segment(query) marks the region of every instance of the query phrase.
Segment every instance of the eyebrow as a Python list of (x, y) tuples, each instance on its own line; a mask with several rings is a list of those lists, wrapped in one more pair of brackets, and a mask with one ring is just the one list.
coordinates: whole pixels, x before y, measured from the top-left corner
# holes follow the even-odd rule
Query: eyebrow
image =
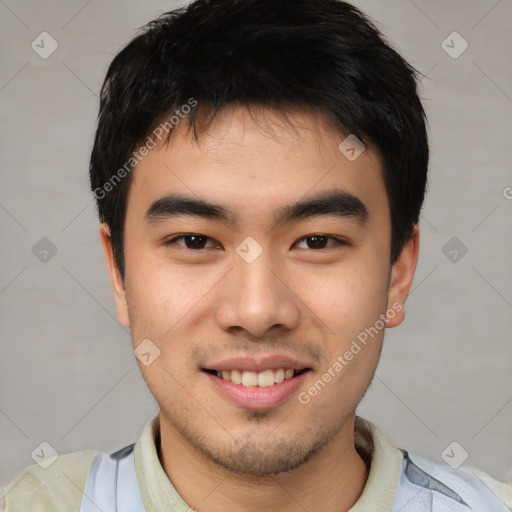
[[(274, 213), (274, 224), (279, 226), (303, 219), (321, 216), (331, 216), (343, 219), (355, 220), (363, 224), (368, 219), (368, 209), (362, 200), (347, 191), (341, 190), (330, 190), (279, 208)], [(147, 210), (144, 217), (145, 221), (149, 223), (156, 223), (176, 216), (194, 216), (212, 220), (222, 221), (234, 226), (238, 225), (238, 215), (227, 207), (200, 199), (179, 194), (169, 194), (153, 202)]]

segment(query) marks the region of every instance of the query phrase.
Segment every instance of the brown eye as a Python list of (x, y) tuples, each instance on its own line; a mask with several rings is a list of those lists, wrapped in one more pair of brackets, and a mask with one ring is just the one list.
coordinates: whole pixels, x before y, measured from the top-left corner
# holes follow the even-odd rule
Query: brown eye
[[(306, 249), (324, 249), (330, 247), (334, 245), (342, 245), (347, 243), (337, 238), (325, 235), (319, 234), (315, 234), (304, 237), (298, 241), (299, 244), (304, 241), (306, 241)], [(335, 242), (328, 245), (328, 240), (332, 240)]]
[[(166, 245), (171, 245), (173, 244), (180, 245), (192, 250), (200, 250), (206, 248), (207, 241), (210, 241), (214, 244), (209, 247), (218, 247), (214, 240), (204, 235), (196, 234), (185, 234), (176, 237), (172, 239), (165, 242)], [(176, 242), (179, 240), (183, 240), (184, 244)]]

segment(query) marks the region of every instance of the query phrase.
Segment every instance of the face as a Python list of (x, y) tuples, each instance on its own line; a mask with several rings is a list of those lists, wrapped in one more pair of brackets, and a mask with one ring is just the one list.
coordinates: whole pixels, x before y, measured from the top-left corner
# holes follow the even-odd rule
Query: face
[[(134, 349), (144, 342), (145, 362), (138, 360), (141, 372), (160, 408), (161, 426), (212, 462), (229, 470), (247, 474), (271, 474), (299, 467), (344, 429), (369, 385), (379, 359), (385, 329), (401, 323), (404, 303), (412, 280), (417, 257), (418, 239), (417, 230), (392, 268), (389, 262), (391, 233), (388, 203), (379, 155), (369, 146), (357, 159), (348, 159), (338, 148), (344, 137), (313, 114), (292, 113), (293, 127), (269, 111), (248, 111), (236, 107), (223, 110), (196, 143), (184, 122), (176, 127), (169, 144), (155, 148), (132, 170), (125, 225), (125, 281), (119, 278), (106, 225), (100, 231), (120, 321), (131, 330)], [(294, 370), (294, 376), (276, 384), (282, 376), (278, 368)]]

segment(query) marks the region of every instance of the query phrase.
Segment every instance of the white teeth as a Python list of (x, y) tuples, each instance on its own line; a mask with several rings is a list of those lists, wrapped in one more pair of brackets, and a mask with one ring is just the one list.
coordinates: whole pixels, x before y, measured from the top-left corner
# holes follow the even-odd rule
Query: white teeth
[(275, 371), (275, 383), (279, 383), (284, 381), (285, 377), (285, 372), (282, 368)]
[(268, 369), (258, 373), (253, 371), (227, 370), (217, 371), (217, 376), (225, 380), (231, 381), (235, 384), (242, 385), (248, 387), (269, 387), (275, 384), (283, 382), (286, 379), (292, 378), (295, 373), (293, 369), (286, 369), (281, 368), (277, 369)]
[(242, 384), (242, 372), (241, 372), (237, 370), (234, 370), (229, 373), (231, 373), (230, 378), (224, 380), (230, 380), (235, 384)]
[(258, 374), (257, 383), (259, 387), (268, 387), (273, 385), (275, 377), (274, 376), (274, 372), (270, 369), (268, 369)]
[(256, 372), (248, 371), (244, 371), (242, 374), (242, 385), (245, 386), (257, 386), (258, 382), (258, 375)]

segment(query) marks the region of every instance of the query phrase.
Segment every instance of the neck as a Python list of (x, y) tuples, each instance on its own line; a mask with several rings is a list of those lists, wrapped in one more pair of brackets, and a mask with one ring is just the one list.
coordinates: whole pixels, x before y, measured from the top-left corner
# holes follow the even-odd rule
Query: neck
[(289, 472), (263, 476), (243, 475), (231, 472), (207, 459), (189, 446), (185, 439), (160, 415), (160, 444), (158, 450), (163, 469), (182, 498), (188, 505), (199, 512), (206, 510), (212, 512), (290, 512), (300, 510), (321, 510), (325, 512), (339, 512), (348, 511), (359, 499), (368, 478), (368, 468), (356, 449), (354, 443), (354, 416), (347, 421), (338, 433), (309, 460), (301, 466)]

